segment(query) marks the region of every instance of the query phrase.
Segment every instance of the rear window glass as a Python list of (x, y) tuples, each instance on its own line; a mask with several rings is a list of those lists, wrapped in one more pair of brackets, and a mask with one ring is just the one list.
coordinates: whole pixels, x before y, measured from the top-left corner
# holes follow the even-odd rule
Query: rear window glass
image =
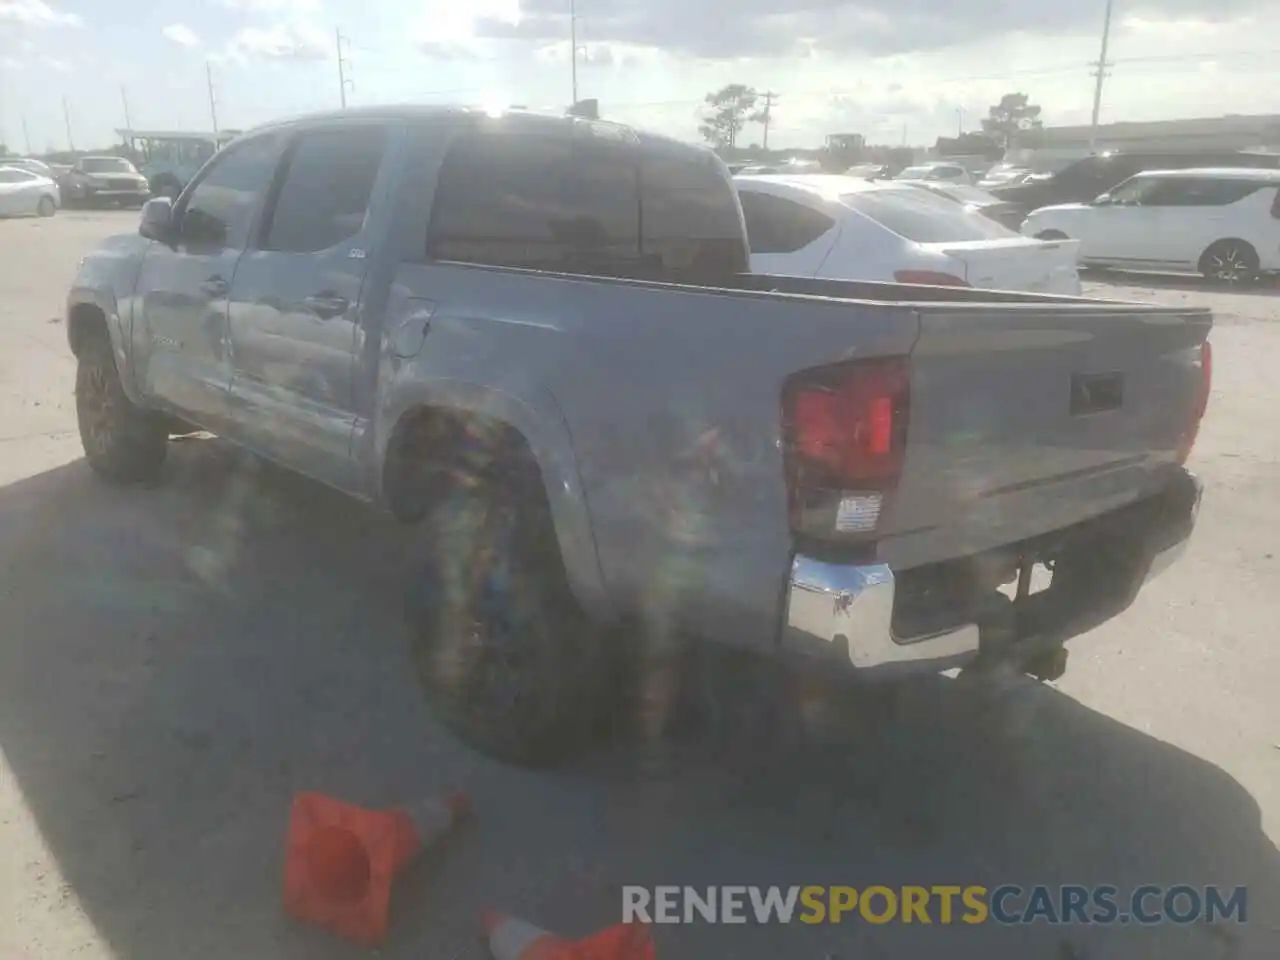
[(956, 242), (989, 239), (1006, 239), (1017, 235), (989, 218), (971, 212), (953, 202), (926, 191), (908, 187), (897, 189), (880, 189), (842, 195), (840, 199), (843, 204), (878, 223), (903, 238), (920, 243)]

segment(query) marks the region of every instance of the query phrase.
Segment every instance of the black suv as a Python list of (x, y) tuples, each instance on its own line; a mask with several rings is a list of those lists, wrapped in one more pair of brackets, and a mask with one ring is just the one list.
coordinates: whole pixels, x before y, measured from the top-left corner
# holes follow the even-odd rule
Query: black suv
[(1037, 208), (1061, 203), (1088, 202), (1138, 173), (1148, 170), (1165, 170), (1207, 167), (1239, 167), (1280, 169), (1280, 155), (1229, 151), (1203, 152), (1133, 152), (1096, 154), (1074, 162), (1055, 173), (1040, 175), (1022, 183), (992, 188), (989, 192), (1003, 200), (1018, 204), (1026, 214)]

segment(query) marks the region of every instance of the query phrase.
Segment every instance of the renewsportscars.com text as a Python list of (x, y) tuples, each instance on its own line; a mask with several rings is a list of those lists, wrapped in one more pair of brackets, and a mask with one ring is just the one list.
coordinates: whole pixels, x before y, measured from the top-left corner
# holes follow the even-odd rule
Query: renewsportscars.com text
[(921, 924), (1145, 924), (1232, 921), (1243, 924), (1247, 918), (1247, 888), (1141, 885), (1124, 894), (1116, 886), (977, 886), (944, 885), (891, 887), (875, 885), (865, 887), (808, 885), (787, 887), (727, 886), (697, 888), (676, 886), (623, 886), (622, 921), (662, 924), (739, 924), (838, 923), (847, 922)]

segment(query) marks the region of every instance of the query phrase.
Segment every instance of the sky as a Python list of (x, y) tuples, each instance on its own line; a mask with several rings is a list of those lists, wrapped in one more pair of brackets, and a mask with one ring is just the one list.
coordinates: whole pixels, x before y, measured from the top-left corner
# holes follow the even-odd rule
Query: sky
[[(349, 105), (423, 101), (562, 110), (572, 100), (570, 5), (576, 3), (579, 97), (598, 97), (603, 117), (694, 140), (705, 94), (733, 82), (777, 93), (769, 139), (773, 147), (819, 146), (825, 133), (863, 133), (871, 143), (932, 144), (936, 137), (978, 127), (981, 116), (1007, 91), (1028, 92), (1049, 125), (1088, 123), (1106, 0), (446, 0), (0, 0), (0, 141), (21, 152), (67, 148), (69, 135), (78, 148), (110, 145), (127, 112), (134, 128), (212, 130), (208, 77), (212, 78), (218, 127), (244, 129), (276, 118), (336, 107), (340, 98), (337, 30), (342, 32)], [(1266, 0), (1115, 0), (1101, 122), (1280, 112), (1280, 2)], [(760, 142), (761, 128), (751, 124), (740, 142)]]

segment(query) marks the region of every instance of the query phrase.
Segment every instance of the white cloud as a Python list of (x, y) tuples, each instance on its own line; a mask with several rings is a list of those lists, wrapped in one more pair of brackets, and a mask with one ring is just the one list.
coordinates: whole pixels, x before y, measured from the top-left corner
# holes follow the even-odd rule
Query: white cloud
[(407, 35), (414, 45), (426, 52), (460, 46), (474, 51), (478, 25), (482, 22), (494, 22), (516, 25), (521, 21), (520, 0), (460, 0), (429, 0), (421, 14), (408, 28)]
[(221, 5), (229, 9), (257, 13), (306, 13), (318, 11), (320, 7), (319, 0), (221, 0)]
[(0, 22), (8, 22), (31, 26), (82, 26), (84, 21), (78, 14), (62, 12), (54, 9), (42, 0), (0, 0)]
[(242, 60), (255, 59), (305, 61), (315, 61), (327, 59), (330, 54), (329, 35), (314, 24), (304, 20), (296, 20), (265, 27), (247, 27), (238, 32), (231, 41), (226, 52), (229, 57)]
[(40, 57), (40, 63), (52, 70), (61, 73), (70, 73), (74, 72), (74, 65), (69, 61), (47, 55)]
[[(655, 67), (665, 55), (659, 48), (621, 43), (588, 43), (579, 45), (579, 66), (617, 66), (638, 65)], [(543, 62), (561, 64), (568, 64), (570, 57), (571, 41), (565, 41), (544, 45), (535, 50), (535, 57)]]
[(189, 27), (180, 23), (176, 23), (163, 27), (162, 34), (169, 40), (181, 46), (191, 48), (200, 46), (202, 42), (200, 37)]

